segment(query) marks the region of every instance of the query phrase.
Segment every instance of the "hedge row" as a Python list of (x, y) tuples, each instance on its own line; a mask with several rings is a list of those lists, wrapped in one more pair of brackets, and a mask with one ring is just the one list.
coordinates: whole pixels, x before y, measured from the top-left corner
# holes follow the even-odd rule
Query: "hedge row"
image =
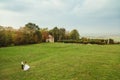
[(73, 43), (86, 44), (101, 44), (99, 45), (108, 44), (114, 44), (114, 40), (110, 39), (109, 38), (109, 43), (108, 40), (102, 39), (94, 39), (84, 40), (80, 39), (78, 40), (60, 40), (57, 42), (69, 43)]

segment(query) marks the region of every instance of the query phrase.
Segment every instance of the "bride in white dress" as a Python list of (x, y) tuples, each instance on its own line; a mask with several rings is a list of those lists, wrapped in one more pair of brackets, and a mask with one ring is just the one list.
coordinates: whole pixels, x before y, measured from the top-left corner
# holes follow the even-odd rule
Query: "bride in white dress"
[(30, 66), (26, 63), (28, 62), (25, 62), (23, 70), (26, 71), (30, 69)]

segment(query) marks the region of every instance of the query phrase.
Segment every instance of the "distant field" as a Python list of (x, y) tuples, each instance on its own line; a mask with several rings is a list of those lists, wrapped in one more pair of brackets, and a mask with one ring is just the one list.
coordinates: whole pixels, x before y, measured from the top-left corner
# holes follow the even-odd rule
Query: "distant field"
[[(53, 43), (44, 43), (40, 44), (31, 45), (23, 46), (18, 46), (12, 47), (0, 48), (0, 80), (120, 80), (120, 45), (85, 45), (73, 44)], [(21, 61), (27, 61), (31, 68), (29, 71), (22, 71), (21, 68), (21, 64), (20, 66)]]

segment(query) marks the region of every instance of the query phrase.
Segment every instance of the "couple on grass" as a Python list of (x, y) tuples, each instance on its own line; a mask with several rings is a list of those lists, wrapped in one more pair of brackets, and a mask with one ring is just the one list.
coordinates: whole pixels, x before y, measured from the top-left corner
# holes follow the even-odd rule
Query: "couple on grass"
[(25, 60), (25, 62), (23, 62), (22, 60), (21, 65), (22, 70), (26, 71), (30, 69), (30, 67)]

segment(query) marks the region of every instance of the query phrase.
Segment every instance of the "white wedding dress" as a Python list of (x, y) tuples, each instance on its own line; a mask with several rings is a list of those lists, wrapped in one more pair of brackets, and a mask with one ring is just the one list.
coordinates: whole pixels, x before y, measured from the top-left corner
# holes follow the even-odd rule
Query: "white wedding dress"
[(24, 66), (24, 71), (25, 71), (29, 70), (30, 66), (26, 64)]

